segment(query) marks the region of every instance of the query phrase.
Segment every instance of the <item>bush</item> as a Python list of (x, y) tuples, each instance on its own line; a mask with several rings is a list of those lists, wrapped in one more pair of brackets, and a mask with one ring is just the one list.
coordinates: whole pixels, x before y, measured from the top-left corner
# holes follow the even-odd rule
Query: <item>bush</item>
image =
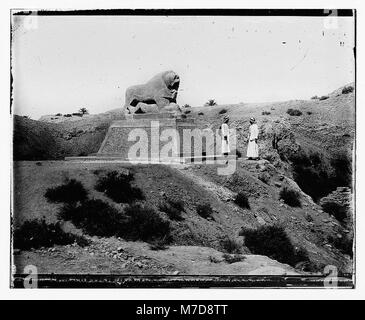
[(342, 90), (342, 94), (346, 94), (350, 93), (354, 91), (354, 87), (352, 86), (345, 86)]
[(197, 214), (206, 219), (210, 217), (212, 218), (213, 210), (210, 204), (206, 203), (208, 204), (199, 204), (196, 208)]
[(227, 110), (225, 109), (221, 109), (219, 112), (219, 114), (223, 114), (227, 113)]
[(321, 198), (326, 195), (331, 191), (332, 187), (332, 183), (329, 176), (329, 170), (323, 161), (323, 157), (317, 153), (310, 153), (308, 154), (302, 151), (296, 154), (291, 156), (290, 159), (292, 161), (293, 169), (293, 173), (294, 179), (298, 184), (299, 186), (304, 192), (312, 197), (314, 201), (318, 201)]
[(82, 183), (74, 179), (71, 179), (64, 184), (57, 187), (52, 188), (48, 188), (45, 195), (48, 201), (55, 202), (74, 203), (79, 201), (83, 201), (87, 199), (87, 190), (83, 187)]
[(56, 116), (62, 116), (62, 114), (61, 113), (57, 113), (57, 114), (54, 115)]
[(343, 152), (339, 152), (334, 158), (332, 158), (330, 162), (332, 167), (334, 171), (334, 175), (332, 181), (333, 185), (334, 185), (333, 189), (338, 186), (346, 186), (351, 188), (352, 186), (352, 160), (348, 154)]
[(339, 237), (329, 236), (327, 239), (328, 242), (343, 253), (349, 255), (352, 259), (353, 255), (353, 240), (351, 236), (343, 233), (342, 232), (341, 237)]
[(124, 227), (127, 221), (127, 217), (125, 215), (101, 200), (97, 199), (93, 199), (84, 202), (77, 206), (73, 205), (67, 205), (62, 208), (58, 215), (62, 220), (71, 221), (77, 227), (82, 229), (86, 233), (90, 235), (103, 236), (109, 237), (117, 235)]
[(72, 115), (70, 114), (65, 114), (62, 116), (67, 117), (72, 117)]
[(295, 190), (284, 187), (280, 192), (280, 198), (283, 199), (286, 204), (293, 207), (301, 207), (300, 196), (299, 192), (295, 191)]
[(168, 249), (168, 245), (167, 247), (168, 242), (165, 237), (161, 239), (151, 240), (149, 247), (150, 249), (155, 251), (164, 250)]
[(107, 175), (99, 178), (95, 187), (97, 191), (103, 192), (110, 198), (114, 201), (118, 203), (130, 203), (136, 200), (143, 200), (144, 198), (142, 191), (138, 188), (130, 186), (134, 178), (132, 172), (127, 175), (120, 173), (116, 171), (112, 171), (107, 173)]
[(266, 111), (262, 111), (262, 115), (270, 115), (271, 113), (272, 112)]
[(203, 112), (199, 112), (198, 115), (204, 115), (204, 113)]
[(319, 100), (322, 100), (320, 101), (328, 99), (330, 97), (326, 95), (319, 97)]
[(227, 238), (221, 241), (221, 245), (224, 250), (228, 253), (240, 253), (242, 245), (237, 241), (236, 240), (229, 237), (227, 237)]
[(334, 216), (338, 221), (343, 222), (347, 217), (347, 211), (348, 211), (346, 207), (341, 205), (336, 202), (326, 202), (322, 204), (322, 210)]
[(239, 192), (236, 197), (234, 201), (236, 204), (242, 208), (246, 209), (250, 209), (249, 201), (247, 195), (245, 193), (241, 192)]
[(324, 156), (318, 153), (314, 152), (308, 154), (302, 151), (294, 155), (291, 155), (289, 160), (292, 161), (294, 179), (302, 190), (313, 198), (315, 202), (340, 186), (346, 186), (351, 187), (352, 183), (352, 167), (351, 158), (345, 153), (339, 153), (329, 161), (326, 161)]
[(243, 261), (244, 259), (245, 261), (245, 257), (241, 255), (237, 254), (232, 255), (230, 254), (223, 254), (223, 257), (226, 262), (230, 264)]
[(253, 253), (267, 256), (280, 262), (294, 266), (298, 263), (304, 261), (309, 261), (306, 252), (302, 249), (296, 249), (291, 242), (283, 227), (279, 225), (273, 225), (271, 226), (263, 226), (256, 229), (248, 229), (242, 228), (239, 235), (244, 236), (244, 243), (250, 250)]
[(207, 106), (213, 106), (217, 105), (217, 103), (214, 99), (210, 99), (204, 104)]
[(75, 243), (75, 242), (81, 246), (86, 246), (89, 242), (85, 238), (69, 233), (64, 232), (61, 227), (59, 222), (52, 224), (47, 224), (44, 219), (40, 220), (35, 220), (25, 221), (20, 227), (15, 229), (13, 235), (14, 247), (20, 249), (27, 250), (33, 248), (47, 247), (51, 247), (55, 245), (65, 245)]
[(120, 236), (128, 240), (137, 241), (135, 240), (150, 241), (160, 239), (164, 239), (167, 241), (169, 240), (170, 232), (170, 225), (169, 221), (163, 220), (155, 210), (147, 206), (143, 206), (139, 204), (131, 204), (124, 212), (127, 217), (129, 217), (124, 229), (119, 234)]
[(311, 115), (312, 113), (313, 112), (307, 111), (307, 115)]
[(86, 114), (88, 114), (89, 113), (87, 109), (84, 107), (82, 108), (80, 108), (78, 112), (83, 115)]
[(77, 116), (81, 117), (84, 115), (81, 113), (72, 113), (73, 116)]
[(287, 114), (289, 114), (291, 116), (301, 116), (302, 114), (303, 113), (299, 110), (290, 108), (287, 110)]
[(123, 213), (99, 199), (93, 199), (82, 203), (78, 206), (68, 205), (64, 206), (59, 214), (59, 218), (72, 222), (76, 227), (80, 228), (86, 233), (92, 235), (108, 237), (115, 236), (134, 241), (137, 240), (147, 241), (164, 238), (168, 239), (170, 232), (170, 226), (169, 222), (162, 219), (155, 210), (149, 207), (143, 206), (139, 204), (133, 204), (127, 207)]
[(311, 99), (316, 100), (314, 99), (318, 99), (320, 98), (316, 95), (314, 96), (312, 96)]
[(160, 205), (159, 207), (160, 211), (165, 212), (171, 220), (179, 221), (183, 220), (182, 213), (184, 210), (184, 205), (182, 201), (178, 201), (172, 200), (171, 199), (166, 202)]

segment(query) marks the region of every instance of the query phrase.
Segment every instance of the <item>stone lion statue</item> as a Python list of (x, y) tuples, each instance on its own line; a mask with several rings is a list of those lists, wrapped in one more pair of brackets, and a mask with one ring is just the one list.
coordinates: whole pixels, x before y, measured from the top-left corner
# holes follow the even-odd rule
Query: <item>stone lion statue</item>
[(140, 113), (156, 113), (164, 111), (174, 111), (179, 110), (179, 106), (176, 103), (176, 101), (180, 80), (179, 76), (173, 71), (166, 71), (156, 75), (150, 80), (146, 84), (136, 85), (127, 88), (125, 96), (125, 104), (124, 109), (127, 114)]

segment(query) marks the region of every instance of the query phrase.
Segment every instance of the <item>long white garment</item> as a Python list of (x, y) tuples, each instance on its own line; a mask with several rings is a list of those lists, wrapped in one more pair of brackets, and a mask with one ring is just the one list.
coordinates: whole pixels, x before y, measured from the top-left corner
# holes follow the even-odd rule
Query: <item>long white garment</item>
[(227, 124), (225, 123), (223, 123), (221, 127), (222, 145), (222, 154), (231, 152), (230, 151), (229, 144), (229, 128)]
[(256, 139), (258, 138), (258, 127), (256, 123), (253, 124), (249, 126), (249, 140), (247, 150), (247, 157), (256, 158), (258, 157), (258, 146), (255, 140)]

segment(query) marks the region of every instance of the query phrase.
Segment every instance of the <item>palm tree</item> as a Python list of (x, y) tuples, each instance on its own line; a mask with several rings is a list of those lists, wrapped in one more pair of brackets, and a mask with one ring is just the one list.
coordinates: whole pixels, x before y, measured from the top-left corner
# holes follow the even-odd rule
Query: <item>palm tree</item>
[(79, 109), (79, 113), (80, 113), (84, 115), (84, 114), (88, 114), (89, 113), (87, 109), (83, 107)]
[(208, 102), (205, 103), (206, 106), (213, 106), (217, 105), (217, 102), (213, 99), (209, 99)]

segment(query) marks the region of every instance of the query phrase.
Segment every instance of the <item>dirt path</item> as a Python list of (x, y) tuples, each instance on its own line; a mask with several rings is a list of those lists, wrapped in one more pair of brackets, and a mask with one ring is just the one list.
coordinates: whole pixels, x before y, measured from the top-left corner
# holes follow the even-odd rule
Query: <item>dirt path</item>
[[(264, 256), (256, 255), (226, 255), (212, 248), (196, 246), (171, 246), (164, 250), (152, 251), (147, 243), (139, 242), (129, 242), (113, 238), (106, 239), (95, 239), (92, 245), (84, 248), (75, 245), (59, 246), (53, 248), (24, 251), (14, 256), (15, 271), (19, 273), (23, 272), (25, 265), (35, 265), (39, 274), (99, 274), (172, 275), (259, 275), (294, 275), (298, 274), (293, 268)], [(230, 263), (229, 258), (237, 258), (237, 262)]]

